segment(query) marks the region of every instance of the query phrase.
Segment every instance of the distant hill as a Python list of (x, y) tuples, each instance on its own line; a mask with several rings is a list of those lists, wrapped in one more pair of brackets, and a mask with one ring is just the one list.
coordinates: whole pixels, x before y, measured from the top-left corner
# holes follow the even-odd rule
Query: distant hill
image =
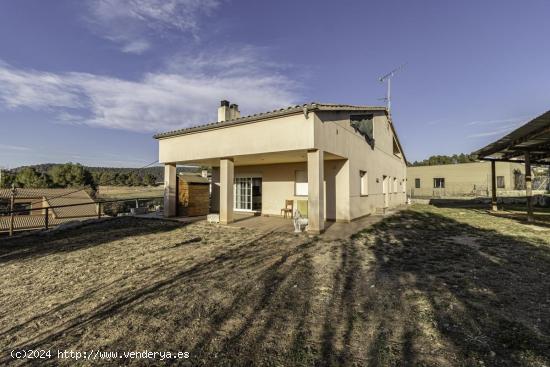
[[(164, 166), (155, 166), (144, 168), (106, 167), (93, 167), (70, 163), (64, 164), (45, 163), (36, 165), (24, 166), (2, 172), (0, 187), (9, 188), (13, 186), (20, 188), (54, 188), (77, 187), (88, 187), (95, 191), (98, 186), (122, 186), (127, 187), (152, 186), (163, 185), (164, 177)], [(177, 167), (177, 173), (200, 173), (202, 167), (187, 167)]]

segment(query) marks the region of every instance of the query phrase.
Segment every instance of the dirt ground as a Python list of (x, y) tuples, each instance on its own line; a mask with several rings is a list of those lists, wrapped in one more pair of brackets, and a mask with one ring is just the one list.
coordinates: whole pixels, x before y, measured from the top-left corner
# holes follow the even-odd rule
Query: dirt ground
[[(160, 362), (134, 359), (78, 361), (79, 365), (112, 365), (116, 362), (134, 365), (261, 366), (550, 366), (550, 230), (544, 226), (528, 225), (514, 219), (491, 216), (479, 209), (450, 209), (416, 205), (350, 237), (336, 240), (281, 233), (266, 234), (250, 229), (219, 227), (200, 222), (182, 227), (179, 223), (126, 217), (41, 237), (36, 236), (0, 241), (0, 364), (19, 363), (8, 356), (12, 349), (92, 350), (115, 351), (188, 351), (190, 358)], [(52, 358), (39, 364), (74, 365), (74, 360)]]

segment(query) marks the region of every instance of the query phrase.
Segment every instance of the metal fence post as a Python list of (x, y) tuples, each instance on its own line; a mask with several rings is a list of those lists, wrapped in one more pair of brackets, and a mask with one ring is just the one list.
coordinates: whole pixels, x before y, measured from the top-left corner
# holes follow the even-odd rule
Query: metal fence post
[[(140, 200), (145, 200), (157, 202), (158, 200), (162, 200), (162, 197), (154, 197), (145, 199), (140, 198), (109, 200), (54, 206), (43, 206), (36, 208), (22, 208), (15, 209), (15, 198), (17, 198), (17, 190), (14, 186), (12, 189), (11, 198), (10, 211), (5, 213), (7, 218), (8, 212), (10, 216), (8, 228), (10, 237), (14, 235), (16, 224), (20, 230), (21, 229), (27, 230), (44, 228), (49, 231), (50, 224), (49, 219), (50, 209), (63, 208), (71, 208), (95, 204), (97, 209), (97, 218), (101, 219), (103, 216), (104, 203), (125, 203), (130, 202), (134, 203)], [(27, 216), (26, 212), (34, 213), (38, 210), (42, 211), (42, 214), (38, 213), (33, 218), (24, 218)], [(116, 211), (116, 207), (114, 208), (108, 208), (107, 217), (116, 216), (116, 212), (112, 213), (112, 211)], [(96, 216), (90, 213), (81, 218), (79, 217), (69, 217), (77, 220)], [(40, 224), (40, 215), (44, 215), (44, 223)], [(57, 217), (56, 213), (52, 211), (52, 219), (56, 219)], [(54, 220), (51, 224), (55, 227), (58, 223)], [(24, 219), (32, 219), (30, 226), (27, 220)], [(15, 223), (15, 218), (18, 218), (18, 223)], [(126, 209), (127, 205), (121, 205)], [(145, 206), (147, 209), (148, 205)]]
[(11, 196), (10, 207), (10, 221), (9, 236), (13, 236), (14, 228), (14, 202), (15, 196), (17, 191), (14, 184), (12, 184)]

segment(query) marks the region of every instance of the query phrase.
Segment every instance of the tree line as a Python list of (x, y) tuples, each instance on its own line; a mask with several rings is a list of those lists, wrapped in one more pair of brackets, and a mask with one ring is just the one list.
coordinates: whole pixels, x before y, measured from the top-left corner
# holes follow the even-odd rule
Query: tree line
[(65, 164), (54, 164), (22, 167), (17, 169), (2, 172), (2, 180), (0, 183), (0, 187), (8, 188), (14, 185), (20, 188), (56, 188), (79, 187), (88, 187), (94, 190), (100, 185), (123, 186), (156, 186), (157, 178), (154, 174), (138, 172), (140, 170), (130, 169), (119, 169), (114, 168), (96, 169), (90, 169), (79, 164), (67, 163)]
[(435, 155), (421, 161), (414, 161), (410, 166), (420, 166), (441, 165), (448, 164), (469, 163), (478, 161), (477, 155), (473, 154), (468, 154), (460, 153), (462, 154), (444, 155)]

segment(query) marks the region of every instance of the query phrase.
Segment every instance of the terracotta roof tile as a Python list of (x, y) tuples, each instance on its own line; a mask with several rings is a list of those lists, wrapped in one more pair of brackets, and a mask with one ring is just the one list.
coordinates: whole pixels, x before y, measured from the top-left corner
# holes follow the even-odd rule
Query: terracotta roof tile
[(342, 104), (329, 104), (312, 102), (306, 104), (289, 106), (284, 108), (274, 110), (255, 114), (221, 122), (214, 122), (176, 130), (157, 134), (153, 137), (156, 139), (160, 139), (179, 135), (221, 127), (235, 125), (242, 123), (252, 122), (263, 119), (274, 117), (279, 117), (300, 112), (321, 110), (328, 111), (387, 111), (386, 107), (376, 106), (362, 106)]

